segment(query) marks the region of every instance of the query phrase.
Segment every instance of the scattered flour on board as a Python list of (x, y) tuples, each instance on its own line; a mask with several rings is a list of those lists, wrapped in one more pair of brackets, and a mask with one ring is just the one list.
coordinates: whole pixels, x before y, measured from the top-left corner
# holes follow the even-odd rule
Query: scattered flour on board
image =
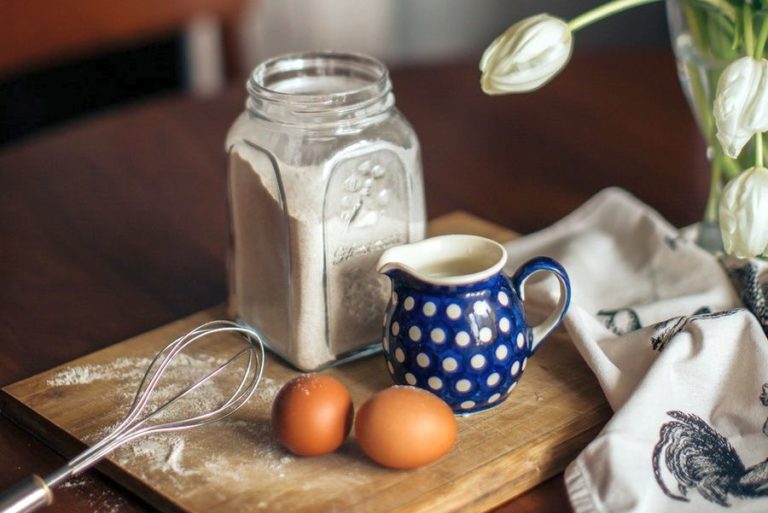
[[(256, 481), (290, 479), (293, 470), (300, 473), (307, 463), (306, 459), (293, 457), (275, 442), (269, 421), (272, 403), (282, 384), (268, 377), (263, 377), (253, 396), (238, 413), (211, 425), (181, 432), (169, 432), (145, 435), (115, 450), (111, 456), (112, 460), (154, 486), (162, 486), (182, 497), (196, 493), (202, 485), (219, 490), (225, 495), (251, 488)], [(116, 401), (125, 405), (125, 409), (115, 413), (109, 424), (82, 438), (91, 445), (109, 434), (120, 422), (127, 411), (147, 366), (152, 362), (148, 357), (117, 358), (113, 363), (83, 365), (62, 369), (46, 382), (50, 387), (67, 387), (101, 382), (109, 385)], [(165, 420), (209, 410), (218, 406), (233, 389), (213, 380), (161, 413)], [(203, 354), (192, 356), (181, 354), (175, 365), (168, 368), (167, 384), (190, 383), (226, 360)], [(325, 488), (341, 479), (350, 484), (367, 482), (368, 478), (361, 472), (351, 469), (339, 477), (338, 473), (314, 475), (300, 487), (304, 490)], [(179, 386), (163, 387), (161, 382), (148, 406), (157, 407), (178, 393)], [(98, 509), (95, 513), (119, 513), (119, 503), (116, 510)], [(214, 438), (206, 430), (217, 430)], [(109, 504), (111, 500), (103, 500), (103, 505)]]
[[(58, 486), (57, 489), (67, 489), (72, 490), (74, 494), (85, 499), (88, 504), (88, 511), (91, 513), (119, 513), (127, 509), (128, 503), (126, 499), (111, 489), (100, 484), (93, 478), (87, 475), (81, 475), (67, 481)], [(90, 491), (85, 490), (90, 487)]]
[(69, 367), (59, 372), (47, 381), (47, 385), (52, 387), (78, 385), (89, 384), (98, 381), (111, 381), (140, 380), (151, 361), (149, 358), (137, 358), (119, 357), (109, 364), (94, 364)]
[[(88, 364), (69, 367), (59, 371), (52, 377), (47, 380), (47, 385), (53, 387), (91, 384), (100, 381), (104, 381), (119, 385), (128, 382), (134, 384), (134, 391), (153, 359), (146, 357), (119, 357), (109, 363), (99, 364)], [(173, 364), (167, 369), (171, 378), (178, 378), (199, 376), (201, 371), (212, 370), (213, 366), (223, 364), (225, 359), (206, 354), (200, 354), (193, 356), (183, 353), (178, 353), (174, 358)]]
[[(138, 386), (153, 359), (143, 357), (121, 357), (108, 364), (89, 364), (70, 367), (63, 369), (47, 380), (46, 384), (51, 387), (87, 385), (98, 382), (110, 385), (106, 390), (117, 401), (125, 405), (126, 411), (136, 394)], [(226, 359), (205, 354), (191, 355), (180, 353), (175, 356), (172, 364), (166, 368), (157, 386), (151, 395), (151, 399), (145, 412), (157, 407), (171, 399), (181, 391), (226, 361)], [(231, 388), (220, 386), (220, 382), (213, 379), (199, 387), (195, 392), (181, 399), (167, 412), (162, 413), (158, 420), (165, 420), (183, 410), (196, 412), (215, 408), (225, 399), (224, 392)]]

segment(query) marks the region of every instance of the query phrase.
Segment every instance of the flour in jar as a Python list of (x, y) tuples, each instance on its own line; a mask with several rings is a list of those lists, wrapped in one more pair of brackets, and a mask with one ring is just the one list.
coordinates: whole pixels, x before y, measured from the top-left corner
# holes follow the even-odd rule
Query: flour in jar
[(382, 145), (360, 151), (349, 151), (326, 171), (283, 164), (277, 172), (271, 159), (257, 147), (241, 142), (230, 152), (230, 190), (232, 241), (230, 268), (230, 314), (256, 328), (264, 337), (269, 347), (302, 370), (313, 370), (378, 342), (389, 290), (388, 280), (376, 272), (375, 266), (379, 256), (386, 248), (422, 238), (424, 234), (423, 215), (409, 215), (409, 205), (411, 192), (403, 164), (418, 159), (417, 151)]

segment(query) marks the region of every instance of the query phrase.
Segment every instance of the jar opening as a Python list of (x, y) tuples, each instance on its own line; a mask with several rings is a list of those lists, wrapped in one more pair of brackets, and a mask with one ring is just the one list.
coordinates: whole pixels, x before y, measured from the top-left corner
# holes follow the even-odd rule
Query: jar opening
[(283, 114), (287, 111), (293, 116), (344, 114), (354, 111), (369, 110), (377, 105), (386, 109), (392, 105), (391, 86), (386, 66), (376, 59), (358, 54), (331, 52), (313, 52), (280, 56), (263, 62), (254, 69), (248, 82), (249, 101), (248, 110), (254, 115), (285, 122)]

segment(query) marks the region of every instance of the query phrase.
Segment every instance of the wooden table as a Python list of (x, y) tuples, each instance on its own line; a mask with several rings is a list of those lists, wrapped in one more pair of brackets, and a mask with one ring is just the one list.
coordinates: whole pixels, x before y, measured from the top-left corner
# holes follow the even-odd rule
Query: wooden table
[[(162, 98), (80, 121), (0, 151), (0, 387), (220, 302), (225, 299), (225, 252), (227, 235), (224, 134), (244, 102), (243, 86), (237, 83), (220, 96), (207, 100), (178, 97)], [(545, 227), (606, 186), (624, 186), (678, 226), (697, 221), (703, 211), (708, 184), (704, 147), (677, 82), (673, 58), (667, 53), (578, 54), (562, 75), (537, 94), (488, 98), (480, 92), (475, 61), (398, 69), (392, 73), (398, 105), (421, 135), (429, 217), (462, 209), (524, 233)], [(45, 474), (63, 463), (60, 457), (6, 420), (0, 419), (0, 490), (32, 472)], [(95, 474), (86, 485), (61, 489), (50, 512), (139, 512), (149, 507)], [(501, 507), (498, 511), (560, 512), (568, 508), (561, 475)]]

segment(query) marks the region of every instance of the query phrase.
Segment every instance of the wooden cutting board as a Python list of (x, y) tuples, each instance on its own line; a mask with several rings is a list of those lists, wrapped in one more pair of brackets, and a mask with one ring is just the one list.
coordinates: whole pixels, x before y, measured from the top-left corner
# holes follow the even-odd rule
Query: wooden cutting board
[[(558, 332), (536, 353), (514, 394), (500, 407), (459, 420), (458, 444), (449, 454), (430, 466), (408, 471), (386, 470), (367, 459), (357, 446), (353, 436), (334, 454), (310, 459), (292, 456), (275, 443), (269, 427), (271, 402), (282, 384), (299, 373), (268, 355), (263, 380), (251, 401), (237, 414), (218, 423), (180, 433), (167, 433), (137, 440), (118, 450), (97, 468), (162, 511), (200, 513), (285, 512), (465, 512), (484, 511), (512, 498), (561, 471), (597, 433), (611, 413), (597, 382), (565, 334)], [(225, 307), (216, 307), (154, 330), (1, 389), (0, 410), (65, 456), (72, 456), (101, 437), (123, 417), (149, 359), (169, 341), (208, 320), (226, 317)], [(381, 355), (377, 355), (326, 371), (347, 385), (357, 408), (373, 393), (391, 384)], [(514, 233), (459, 211), (431, 222), (430, 234), (473, 233), (504, 241), (514, 237)], [(194, 373), (197, 367), (221, 357), (214, 348), (189, 360), (180, 372)]]

